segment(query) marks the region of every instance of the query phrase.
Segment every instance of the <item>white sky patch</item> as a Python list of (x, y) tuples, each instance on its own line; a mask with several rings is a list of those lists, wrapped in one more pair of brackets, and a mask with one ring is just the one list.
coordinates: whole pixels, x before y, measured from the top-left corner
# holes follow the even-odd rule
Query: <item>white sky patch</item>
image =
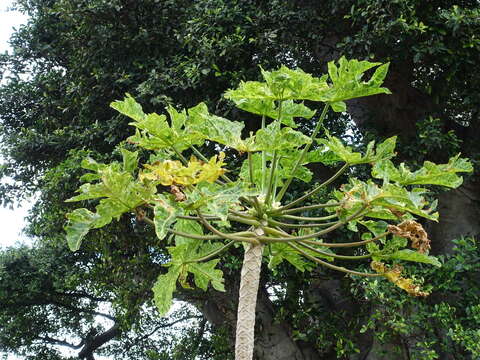
[(9, 0), (1, 0), (0, 11), (0, 52), (4, 52), (9, 50), (9, 46), (8, 41), (15, 28), (18, 29), (22, 24), (26, 23), (28, 17), (25, 15), (17, 11), (8, 11), (8, 8), (12, 6), (13, 1)]
[[(0, 248), (4, 247), (11, 246), (18, 242), (25, 242), (26, 238), (22, 235), (21, 231), (25, 224), (24, 219), (28, 212), (29, 207), (27, 203), (21, 205), (24, 205), (13, 210), (6, 208), (0, 208), (0, 227), (1, 231), (0, 240)], [(28, 17), (25, 15), (17, 11), (8, 11), (8, 8), (12, 6), (13, 0), (0, 0), (0, 52), (3, 53), (10, 50), (8, 41), (15, 28), (18, 29), (23, 24), (27, 22)]]

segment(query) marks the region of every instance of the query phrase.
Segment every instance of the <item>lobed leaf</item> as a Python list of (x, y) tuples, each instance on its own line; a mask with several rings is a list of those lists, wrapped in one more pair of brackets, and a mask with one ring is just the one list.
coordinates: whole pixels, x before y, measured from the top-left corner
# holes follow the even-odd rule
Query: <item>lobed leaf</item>
[(396, 136), (390, 137), (375, 147), (375, 142), (373, 141), (368, 144), (364, 155), (358, 152), (354, 152), (349, 146), (345, 146), (340, 139), (339, 139), (328, 134), (326, 139), (316, 139), (319, 143), (323, 144), (339, 158), (345, 162), (352, 165), (367, 163), (372, 163), (384, 160), (387, 160), (395, 156)]
[(466, 172), (473, 172), (473, 165), (466, 159), (460, 158), (460, 153), (450, 159), (447, 164), (435, 164), (426, 160), (421, 168), (413, 173), (403, 162), (397, 169), (390, 160), (385, 160), (375, 164), (372, 170), (372, 176), (387, 181), (392, 181), (404, 186), (411, 185), (437, 185), (455, 188), (461, 185), (463, 181), (462, 177), (457, 175), (457, 173)]
[(255, 137), (255, 150), (257, 151), (261, 150), (268, 151), (296, 149), (307, 143), (311, 143), (311, 138), (300, 132), (287, 127), (280, 128), (280, 123), (273, 122), (262, 129), (258, 130)]
[[(338, 67), (334, 61), (328, 62), (328, 73), (333, 85), (328, 93), (327, 100), (331, 105), (334, 111), (341, 112), (345, 111), (346, 107), (344, 101), (355, 98), (369, 96), (383, 93), (388, 94), (392, 94), (388, 89), (381, 86), (388, 71), (389, 63), (383, 64), (377, 62), (373, 63), (366, 61), (348, 60), (343, 55), (338, 62)], [(369, 81), (362, 81), (363, 76), (366, 71), (380, 65), (375, 71)]]
[(216, 155), (211, 158), (208, 162), (203, 162), (192, 156), (185, 167), (180, 161), (166, 160), (161, 162), (157, 162), (152, 165), (146, 163), (144, 166), (148, 171), (144, 171), (140, 173), (139, 178), (142, 181), (146, 179), (168, 186), (176, 184), (185, 186), (192, 185), (202, 182), (214, 182), (227, 171), (221, 166), (225, 165), (223, 162), (225, 155), (222, 151), (218, 156)]

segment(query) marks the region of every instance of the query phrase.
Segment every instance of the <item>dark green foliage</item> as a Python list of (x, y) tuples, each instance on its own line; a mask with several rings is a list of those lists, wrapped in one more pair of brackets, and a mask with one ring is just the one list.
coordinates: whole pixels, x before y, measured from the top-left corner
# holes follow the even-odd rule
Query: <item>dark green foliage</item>
[(376, 338), (383, 342), (399, 342), (408, 344), (411, 359), (427, 360), (441, 358), (446, 354), (454, 353), (457, 359), (477, 359), (480, 355), (479, 345), (480, 337), (478, 330), (480, 326), (479, 310), (480, 278), (480, 249), (476, 241), (471, 238), (464, 238), (456, 241), (453, 255), (444, 256), (442, 268), (434, 270), (426, 267), (419, 271), (411, 267), (406, 267), (406, 271), (424, 279), (425, 283), (431, 285), (433, 291), (429, 298), (420, 300), (404, 296), (387, 284), (375, 281), (371, 282), (359, 281), (352, 287), (353, 293), (359, 298), (368, 300), (369, 318), (363, 326), (361, 332), (373, 331)]
[[(108, 107), (108, 103), (130, 93), (149, 111), (161, 111), (170, 102), (178, 108), (191, 106), (206, 98), (211, 112), (237, 120), (241, 117), (219, 95), (243, 80), (260, 77), (259, 64), (268, 70), (280, 64), (295, 65), (316, 75), (326, 71), (320, 65), (341, 55), (390, 63), (390, 76), (386, 80), (394, 95), (377, 100), (369, 108), (373, 112), (360, 123), (361, 135), (354, 125), (356, 147), (366, 146), (367, 141), (399, 134), (399, 156), (415, 169), (427, 159), (440, 163), (459, 152), (475, 161), (480, 159), (479, 137), (480, 73), (475, 69), (480, 60), (478, 1), (388, 1), (384, 0), (340, 1), (288, 1), (206, 0), (202, 1), (106, 0), (18, 0), (18, 6), (32, 16), (30, 23), (19, 30), (12, 39), (13, 53), (0, 55), (0, 64), (4, 82), (0, 88), (0, 115), (2, 123), (2, 152), (5, 158), (1, 174), (13, 177), (17, 183), (3, 182), (0, 189), (3, 204), (10, 204), (18, 198), (36, 192), (38, 197), (30, 218), (28, 233), (49, 246), (63, 240), (64, 213), (73, 208), (64, 202), (78, 186), (76, 180), (82, 171), (77, 160), (84, 157), (83, 149), (94, 149), (90, 156), (101, 163), (111, 161), (106, 155), (127, 135), (127, 120)], [(164, 252), (151, 250), (155, 236), (131, 218), (121, 222), (84, 241), (86, 262), (92, 266), (93, 283), (103, 292), (115, 294), (120, 314), (131, 310), (126, 319), (135, 318), (135, 310), (146, 298), (126, 295), (132, 288), (139, 294), (147, 294), (159, 270), (156, 264), (164, 259)], [(350, 119), (340, 116), (327, 118), (326, 124), (335, 136), (342, 136), (344, 130), (352, 127)], [(343, 321), (340, 316), (335, 330), (325, 332), (330, 336), (321, 346), (332, 350), (336, 345), (334, 334), (342, 331)], [(329, 169), (320, 167), (312, 169), (314, 178), (328, 178)], [(287, 288), (294, 277), (288, 267), (281, 287)], [(50, 350), (38, 350), (40, 359), (56, 359)], [(458, 318), (464, 329), (474, 329), (463, 321), (463, 311), (459, 305)], [(135, 282), (130, 274), (137, 272), (145, 281)], [(284, 200), (296, 198), (297, 194), (286, 193)], [(304, 191), (300, 180), (293, 191)], [(249, 121), (245, 131), (255, 130)], [(308, 121), (299, 125), (311, 129)], [(375, 137), (366, 133), (365, 129), (375, 132)], [(7, 252), (8, 258), (16, 258), (12, 252)]]

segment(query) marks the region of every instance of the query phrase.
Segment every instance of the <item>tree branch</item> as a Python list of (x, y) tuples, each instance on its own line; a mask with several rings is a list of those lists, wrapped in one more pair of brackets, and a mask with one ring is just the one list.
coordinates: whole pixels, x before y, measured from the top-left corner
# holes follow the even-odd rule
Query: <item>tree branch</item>
[(79, 359), (89, 359), (87, 360), (93, 359), (93, 353), (100, 347), (120, 334), (119, 325), (115, 323), (112, 327), (99, 335), (95, 336), (91, 339), (86, 341), (86, 343), (78, 355)]
[(72, 344), (64, 340), (59, 340), (48, 336), (42, 337), (37, 337), (37, 338), (45, 342), (70, 348), (75, 350), (80, 348), (83, 346), (84, 342), (84, 340), (83, 340), (77, 345)]

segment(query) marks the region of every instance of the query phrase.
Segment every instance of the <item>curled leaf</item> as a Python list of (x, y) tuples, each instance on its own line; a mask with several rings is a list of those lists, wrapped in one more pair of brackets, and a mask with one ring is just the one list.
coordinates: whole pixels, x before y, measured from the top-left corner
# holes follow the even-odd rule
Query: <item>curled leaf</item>
[(388, 225), (388, 232), (398, 236), (406, 238), (411, 240), (411, 244), (412, 248), (417, 249), (420, 253), (424, 254), (429, 252), (430, 246), (430, 241), (427, 232), (423, 229), (422, 225), (413, 220), (406, 220), (397, 226), (393, 225)]
[(397, 265), (391, 268), (390, 268), (383, 263), (378, 261), (371, 261), (371, 268), (386, 278), (393, 283), (398, 287), (404, 290), (408, 293), (413, 296), (420, 296), (424, 297), (429, 295), (429, 293), (421, 290), (420, 286), (415, 284), (412, 279), (402, 277), (401, 274), (403, 269), (401, 266)]

